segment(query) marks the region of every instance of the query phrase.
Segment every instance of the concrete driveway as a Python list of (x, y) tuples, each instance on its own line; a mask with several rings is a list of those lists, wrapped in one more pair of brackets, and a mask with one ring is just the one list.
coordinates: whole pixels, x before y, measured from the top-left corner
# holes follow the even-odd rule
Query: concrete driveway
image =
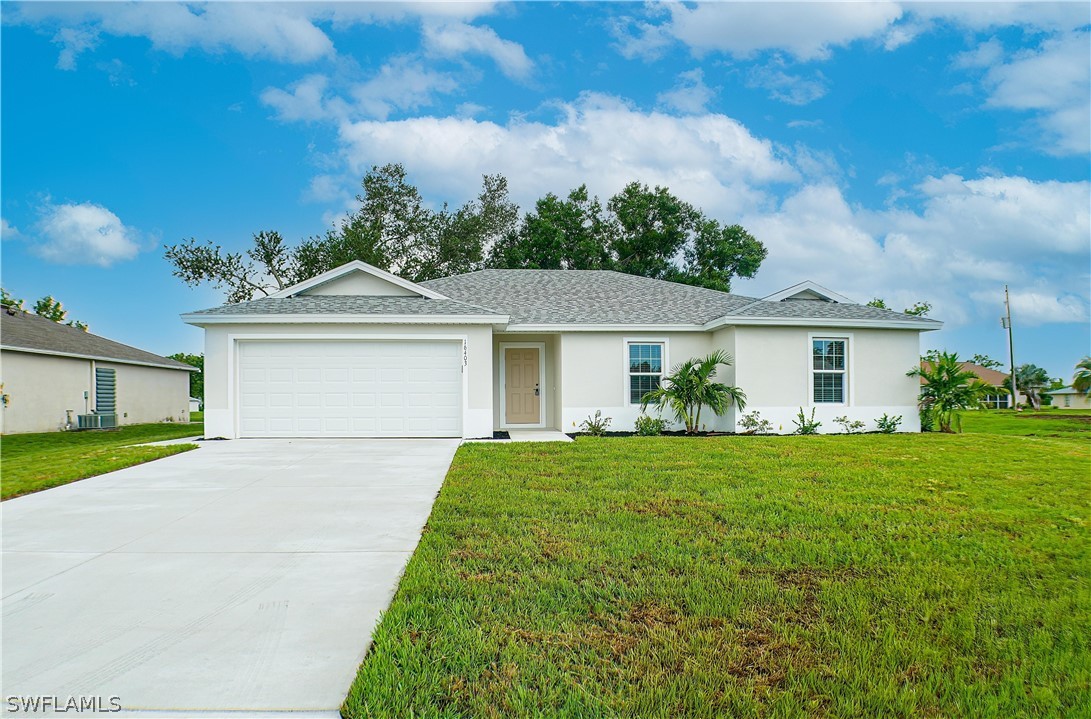
[(3, 525), (3, 696), (71, 696), (118, 697), (124, 710), (200, 711), (306, 711), (335, 717), (367, 647), (379, 613), (388, 606), (457, 447), (458, 440), (240, 440), (202, 443), (197, 450), (2, 503)]

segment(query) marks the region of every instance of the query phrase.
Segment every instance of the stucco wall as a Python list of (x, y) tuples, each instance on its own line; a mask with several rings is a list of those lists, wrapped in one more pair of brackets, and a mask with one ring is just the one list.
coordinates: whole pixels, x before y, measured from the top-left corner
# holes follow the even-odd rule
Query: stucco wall
[[(824, 433), (841, 431), (831, 420), (839, 416), (864, 421), (866, 430), (875, 430), (875, 420), (883, 414), (902, 415), (903, 421), (899, 431), (919, 431), (919, 418), (916, 407), (920, 381), (905, 374), (919, 362), (919, 335), (916, 331), (823, 328), (766, 327), (736, 327), (736, 383), (747, 393), (748, 403), (745, 412), (759, 411), (762, 417), (771, 421), (778, 432), (788, 433), (795, 431), (793, 420), (801, 407), (809, 418), (812, 407)], [(811, 364), (811, 339), (817, 337), (848, 338), (848, 395), (846, 404), (813, 404), (810, 390)]]
[(54, 431), (63, 429), (67, 418), (66, 410), (72, 410), (73, 415), (86, 413), (94, 408), (93, 367), (112, 368), (116, 370), (118, 423), (127, 424), (163, 421), (169, 419), (188, 422), (189, 373), (183, 371), (61, 357), (4, 350), (0, 355), (0, 375), (10, 402), (3, 410), (3, 433), (14, 433)]
[[(1054, 395), (1052, 398), (1052, 407), (1059, 409), (1091, 409), (1091, 394), (1068, 394), (1066, 395)], [(1066, 407), (1066, 401), (1069, 403)]]
[(458, 338), (467, 340), (467, 383), (466, 408), (463, 420), (464, 437), (490, 436), (493, 429), (492, 331), (490, 326), (470, 325), (403, 325), (295, 324), (242, 324), (209, 326), (205, 331), (205, 430), (207, 436), (233, 438), (237, 436), (232, 380), (235, 373), (235, 354), (232, 350), (233, 339), (290, 339), (299, 338), (360, 340), (434, 337), (446, 339)]

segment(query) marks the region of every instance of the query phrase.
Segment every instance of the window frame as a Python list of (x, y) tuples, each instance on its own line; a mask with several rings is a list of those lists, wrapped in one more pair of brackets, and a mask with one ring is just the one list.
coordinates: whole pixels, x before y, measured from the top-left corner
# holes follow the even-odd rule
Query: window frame
[[(854, 356), (854, 333), (810, 332), (807, 338), (806, 370), (807, 374), (807, 407), (848, 407), (853, 406), (854, 370), (855, 365)], [(838, 341), (846, 343), (844, 355), (845, 368), (841, 370), (814, 370), (814, 341)], [(842, 376), (842, 402), (815, 402), (815, 377), (817, 373), (834, 373), (839, 372)]]
[[(669, 343), (667, 338), (659, 337), (625, 337), (622, 344), (623, 353), (623, 407), (640, 407), (640, 402), (633, 403), (631, 393), (631, 376), (658, 376), (661, 382), (668, 372), (669, 362)], [(660, 372), (636, 373), (631, 372), (630, 365), (630, 349), (631, 345), (659, 345), (661, 349), (661, 363)]]

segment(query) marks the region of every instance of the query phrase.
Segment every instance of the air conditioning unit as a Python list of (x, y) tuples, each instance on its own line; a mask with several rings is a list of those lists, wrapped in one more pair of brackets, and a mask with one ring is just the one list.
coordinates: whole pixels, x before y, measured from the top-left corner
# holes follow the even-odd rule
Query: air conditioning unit
[(77, 415), (78, 421), (77, 428), (81, 430), (94, 429), (113, 429), (117, 428), (117, 415), (112, 413), (110, 414), (83, 414)]

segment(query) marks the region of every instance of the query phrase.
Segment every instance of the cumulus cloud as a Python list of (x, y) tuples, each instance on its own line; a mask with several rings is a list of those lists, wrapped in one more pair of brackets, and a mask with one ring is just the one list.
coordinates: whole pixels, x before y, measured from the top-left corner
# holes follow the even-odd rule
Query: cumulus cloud
[(118, 216), (101, 205), (86, 202), (78, 204), (48, 204), (41, 209), (41, 217), (36, 227), (39, 239), (33, 248), (34, 253), (48, 261), (63, 264), (86, 264), (108, 267), (118, 262), (134, 259), (140, 250), (139, 234), (134, 229), (123, 224)]
[(329, 81), (326, 76), (319, 74), (312, 74), (291, 85), (288, 90), (270, 87), (264, 90), (260, 96), (262, 102), (275, 110), (280, 120), (287, 121), (313, 121), (327, 119), (329, 115), (324, 98)]
[(708, 105), (715, 97), (716, 91), (705, 84), (703, 78), (703, 72), (699, 67), (679, 74), (677, 83), (671, 90), (660, 93), (657, 97), (658, 105), (686, 114), (698, 114), (706, 111)]
[(822, 72), (814, 72), (810, 78), (786, 72), (784, 62), (778, 58), (765, 65), (755, 66), (750, 70), (747, 81), (748, 87), (766, 89), (770, 98), (793, 105), (805, 105), (822, 97), (829, 91)]
[(398, 161), (411, 168), (426, 195), (463, 200), (466, 188), (479, 186), (481, 174), (500, 172), (508, 176), (514, 198), (526, 207), (545, 192), (564, 192), (585, 182), (593, 193), (609, 196), (633, 179), (666, 185), (700, 206), (721, 208), (727, 215), (768, 202), (765, 185), (798, 179), (798, 173), (770, 142), (753, 136), (741, 123), (727, 116), (715, 114), (679, 117), (657, 112), (643, 113), (618, 98), (588, 93), (575, 102), (559, 106), (556, 122), (529, 122), (513, 120), (503, 124), (463, 117), (423, 117), (389, 122), (367, 121), (341, 123), (339, 133), (348, 170), (358, 176), (376, 162)]
[(0, 240), (13, 240), (22, 238), (22, 233), (15, 226), (10, 224), (5, 218), (0, 218)]
[(534, 65), (520, 44), (500, 38), (494, 30), (488, 27), (471, 25), (464, 22), (445, 23), (425, 22), (423, 29), (423, 39), (425, 47), (430, 54), (442, 57), (456, 57), (468, 54), (479, 54), (489, 57), (507, 77), (518, 80), (526, 80), (532, 73)]

